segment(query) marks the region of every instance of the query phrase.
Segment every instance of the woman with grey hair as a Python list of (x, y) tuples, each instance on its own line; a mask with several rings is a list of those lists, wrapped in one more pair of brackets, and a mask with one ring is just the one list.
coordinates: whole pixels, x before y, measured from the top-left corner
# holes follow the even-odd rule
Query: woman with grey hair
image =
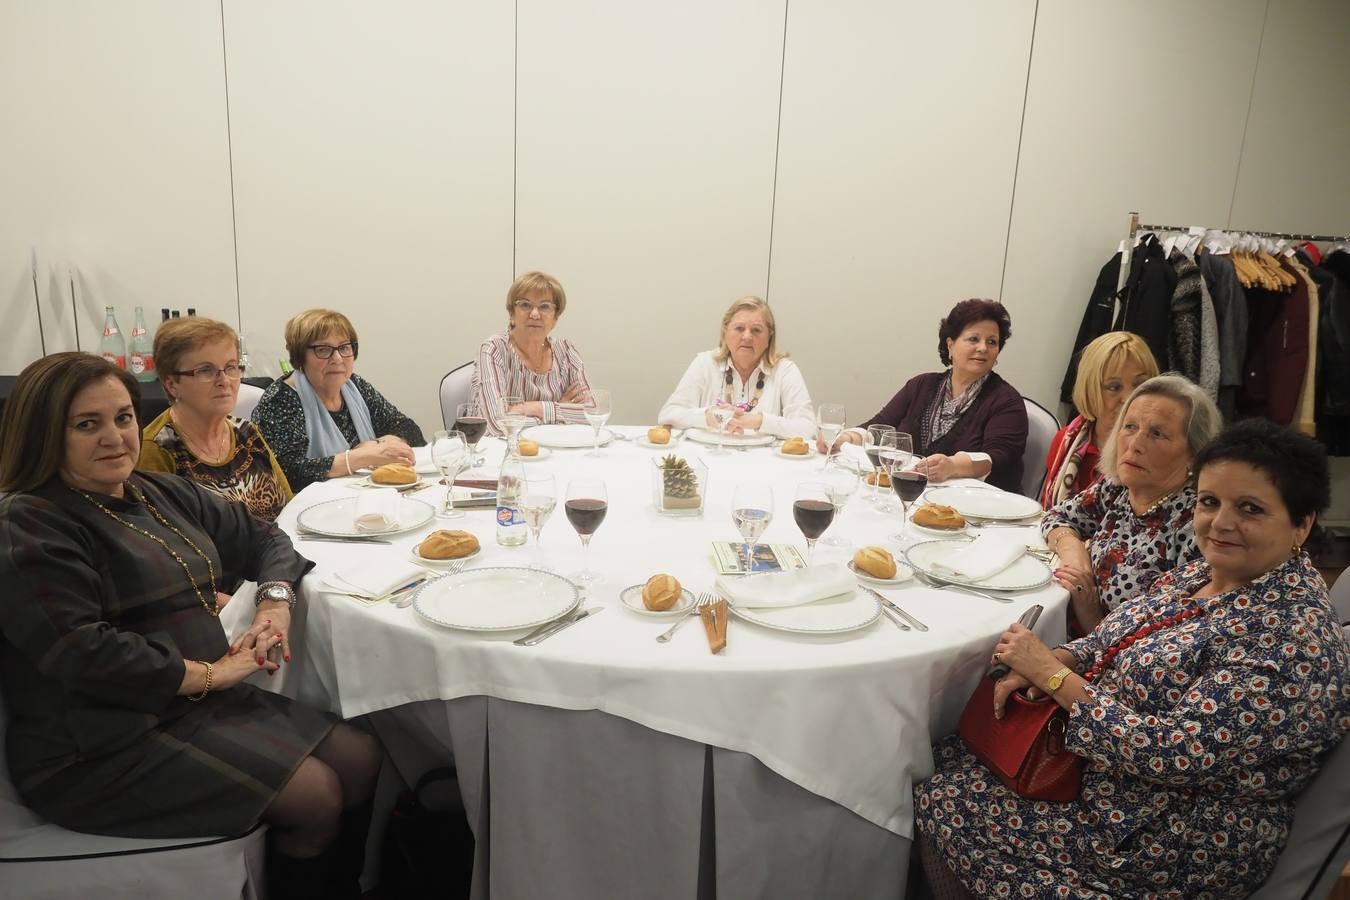
[(1041, 521), (1042, 534), (1061, 562), (1053, 577), (1071, 593), (1070, 633), (1075, 636), (1088, 632), (1123, 600), (1146, 591), (1160, 574), (1199, 557), (1192, 522), (1196, 499), (1190, 476), (1191, 460), (1223, 427), (1220, 412), (1204, 391), (1183, 376), (1169, 373), (1151, 378), (1133, 391), (1122, 409), (1102, 453), (1100, 469), (1104, 476), (1089, 488), (1052, 508)]

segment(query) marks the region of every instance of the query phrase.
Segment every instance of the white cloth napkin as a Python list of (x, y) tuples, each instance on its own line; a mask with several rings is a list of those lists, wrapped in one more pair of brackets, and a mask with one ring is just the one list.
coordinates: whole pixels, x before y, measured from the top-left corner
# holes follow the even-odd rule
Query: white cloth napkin
[(932, 567), (939, 576), (950, 575), (969, 581), (980, 581), (992, 577), (1016, 562), (1025, 552), (1025, 535), (1010, 536), (993, 534), (985, 532), (978, 535), (974, 541), (963, 543), (933, 559)]
[(393, 488), (379, 488), (361, 492), (357, 499), (354, 527), (359, 531), (372, 532), (383, 532), (397, 526), (399, 519), (398, 513), (399, 497), (398, 491)]
[(808, 604), (827, 598), (852, 593), (856, 588), (856, 580), (843, 564), (831, 564), (747, 577), (719, 577), (715, 584), (718, 592), (737, 607), (788, 607)]
[(373, 596), (380, 596), (428, 574), (425, 570), (413, 564), (390, 560), (386, 558), (357, 563), (348, 563), (335, 570), (328, 580), (329, 585), (339, 590), (354, 590)]

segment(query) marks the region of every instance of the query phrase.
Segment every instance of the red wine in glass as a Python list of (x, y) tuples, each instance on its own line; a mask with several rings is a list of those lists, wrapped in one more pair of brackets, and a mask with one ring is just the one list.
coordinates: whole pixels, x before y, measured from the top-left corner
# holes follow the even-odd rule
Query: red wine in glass
[(921, 472), (911, 470), (891, 473), (891, 485), (893, 490), (905, 505), (912, 502), (922, 494), (927, 485), (928, 481), (926, 474)]
[(486, 418), (479, 416), (462, 416), (455, 419), (454, 429), (462, 432), (468, 444), (475, 448), (484, 435), (487, 427)]
[(808, 542), (814, 542), (828, 529), (834, 517), (835, 511), (833, 504), (825, 500), (807, 499), (796, 499), (793, 505), (793, 514), (795, 522)]
[(607, 500), (588, 498), (575, 498), (566, 500), (565, 507), (565, 513), (568, 520), (579, 535), (589, 536), (594, 534), (605, 518), (607, 511)]

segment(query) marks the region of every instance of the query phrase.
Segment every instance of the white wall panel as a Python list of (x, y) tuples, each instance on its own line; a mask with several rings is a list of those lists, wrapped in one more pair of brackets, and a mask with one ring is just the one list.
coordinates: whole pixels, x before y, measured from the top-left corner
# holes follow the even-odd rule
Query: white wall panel
[(781, 339), (804, 369), (814, 399), (845, 401), (851, 423), (870, 417), (912, 374), (938, 369), (936, 325), (957, 299), (997, 296), (1010, 201), (1034, 4), (1030, 1), (982, 5), (793, 0), (789, 13), (770, 297), (779, 318)]
[(1000, 364), (1002, 372), (1025, 394), (1054, 409), (1077, 328), (1099, 269), (1123, 238), (1127, 212), (1137, 209), (1145, 222), (1225, 224), (1231, 202), (1266, 0), (1201, 0), (1180, 4), (1162, 0), (1142, 0), (1129, 6), (1040, 0), (1003, 296), (1011, 309), (1018, 338)]
[(189, 307), (236, 322), (236, 313), (219, 6), (215, 3), (136, 0), (111, 4), (73, 0), (0, 5), (0, 119), (5, 163), (0, 169), (0, 318), (7, 334), (0, 344), (0, 372), (15, 372), (40, 355), (29, 265), (30, 246), (37, 245), (47, 351), (76, 348), (67, 273), (75, 266), (80, 342), (84, 349), (97, 349), (105, 305), (115, 305), (124, 331), (130, 332), (134, 305), (143, 305), (155, 320), (161, 306)]
[(1350, 233), (1350, 115), (1345, 110), (1344, 91), (1350, 80), (1350, 5), (1345, 0), (1272, 0), (1262, 40), (1231, 223), (1232, 227), (1338, 235)]
[(280, 4), (225, 3), (243, 321), (256, 360), (276, 366), (285, 320), (305, 307), (326, 306), (344, 311), (356, 325), (363, 345), (358, 370), (428, 432), (441, 422), (436, 392), (441, 374), (474, 353), (511, 276), (513, 13), (510, 3), (403, 1), (377, 3), (311, 1)]
[[(516, 272), (540, 269), (558, 275), (568, 293), (568, 308), (556, 331), (577, 341), (594, 385), (615, 390), (615, 421), (650, 422), (695, 352), (714, 346), (722, 313), (736, 296), (765, 292), (784, 13), (783, 3), (719, 0), (672, 3), (581, 0), (566, 3), (520, 0)], [(505, 325), (503, 278), (491, 300), (497, 311), (496, 330)]]

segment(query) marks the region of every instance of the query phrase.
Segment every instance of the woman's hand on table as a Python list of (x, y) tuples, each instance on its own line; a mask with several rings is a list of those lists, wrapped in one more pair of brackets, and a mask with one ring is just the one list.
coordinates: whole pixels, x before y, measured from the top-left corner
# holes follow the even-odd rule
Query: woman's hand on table
[[(829, 454), (837, 453), (842, 446), (846, 443), (851, 443), (859, 445), (863, 445), (863, 439), (861, 435), (853, 431), (846, 431), (841, 433), (828, 450)], [(817, 434), (816, 445), (817, 452), (826, 453), (827, 449), (824, 441), (822, 437)]]
[(255, 670), (266, 665), (270, 673), (280, 666), (281, 661), (289, 662), (291, 657), (289, 641), (289, 629), (291, 622), (290, 607), (285, 603), (265, 601), (259, 607), (249, 628), (232, 644), (227, 656), (232, 657), (241, 656), (251, 661)]
[(963, 476), (958, 462), (954, 457), (942, 454), (934, 454), (924, 458), (916, 465), (916, 469), (926, 474), (929, 483), (939, 483)]
[(350, 461), (352, 469), (365, 468), (372, 468), (391, 463), (415, 464), (415, 455), (407, 443), (397, 436), (387, 435), (376, 440), (362, 442), (350, 450)]
[(728, 433), (739, 434), (760, 429), (763, 423), (763, 414), (736, 409), (727, 427)]

